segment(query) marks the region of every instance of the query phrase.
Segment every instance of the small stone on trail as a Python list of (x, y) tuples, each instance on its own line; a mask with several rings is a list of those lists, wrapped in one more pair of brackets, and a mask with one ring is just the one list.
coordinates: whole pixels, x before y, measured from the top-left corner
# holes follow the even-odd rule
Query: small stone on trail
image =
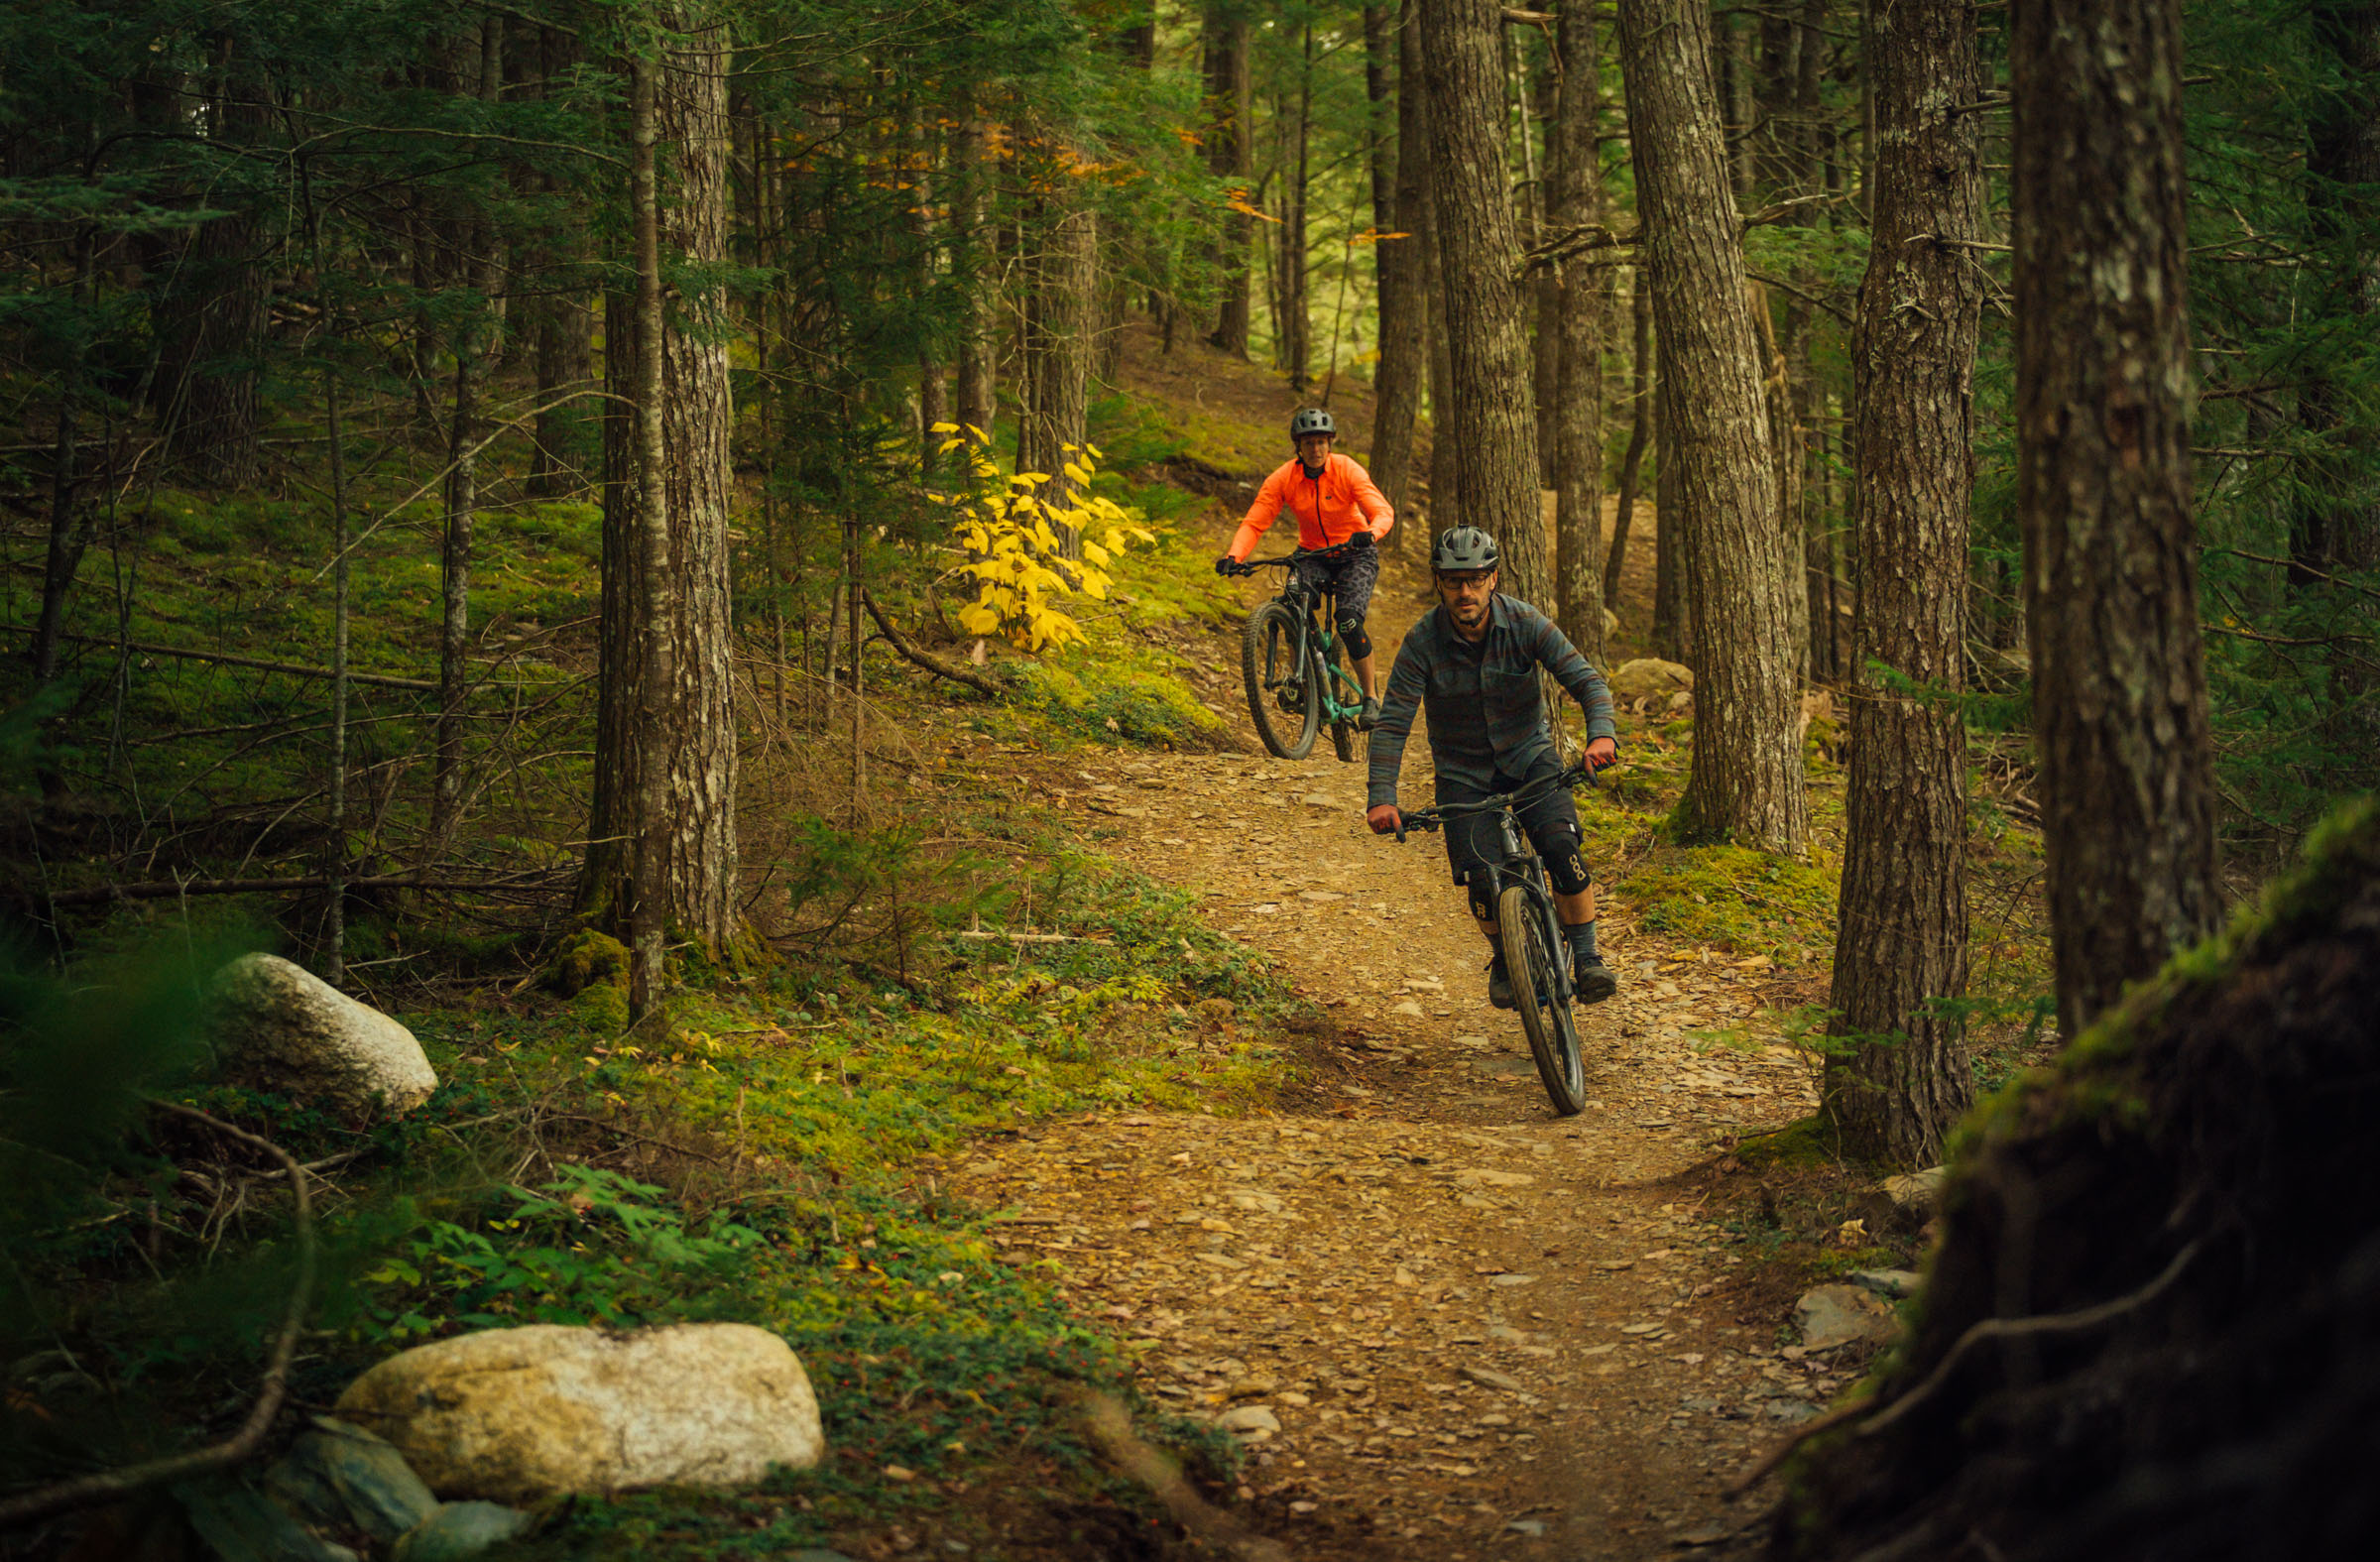
[(1493, 1276), (1489, 1283), (1494, 1286), (1509, 1287), (1533, 1284), (1537, 1282), (1538, 1277), (1530, 1274), (1521, 1274), (1507, 1273)]
[(1531, 1519), (1515, 1519), (1507, 1522), (1504, 1527), (1508, 1531), (1534, 1538), (1543, 1536), (1547, 1531), (1547, 1526), (1543, 1521)]
[(1394, 1005), (1389, 1013), (1399, 1016), (1418, 1019), (1424, 1017), (1424, 1010), (1420, 1004), (1410, 999)]
[(1802, 1333), (1804, 1350), (1819, 1353), (1861, 1341), (1887, 1342), (1898, 1330), (1898, 1321), (1890, 1308), (1867, 1291), (1854, 1286), (1836, 1284), (1817, 1287), (1801, 1297), (1795, 1307), (1795, 1323)]
[(1486, 1386), (1507, 1391), (1516, 1391), (1522, 1389), (1524, 1385), (1520, 1381), (1508, 1375), (1488, 1369), (1467, 1365), (1456, 1369), (1459, 1376)]
[(1220, 1430), (1233, 1433), (1268, 1436), (1280, 1431), (1280, 1424), (1272, 1409), (1263, 1405), (1245, 1405), (1230, 1410), (1217, 1417), (1215, 1424)]

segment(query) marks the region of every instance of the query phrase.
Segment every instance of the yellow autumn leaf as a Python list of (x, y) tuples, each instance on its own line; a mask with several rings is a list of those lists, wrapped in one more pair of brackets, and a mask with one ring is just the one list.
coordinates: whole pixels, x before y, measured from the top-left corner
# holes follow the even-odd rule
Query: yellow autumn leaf
[(1112, 560), (1109, 550), (1098, 543), (1086, 540), (1082, 544), (1084, 556), (1090, 562), (1097, 565), (1105, 566)]

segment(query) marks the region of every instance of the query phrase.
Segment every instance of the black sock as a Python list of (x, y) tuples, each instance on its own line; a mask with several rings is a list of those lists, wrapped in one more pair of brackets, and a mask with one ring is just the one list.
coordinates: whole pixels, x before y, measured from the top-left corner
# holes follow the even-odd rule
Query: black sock
[(1583, 955), (1590, 959), (1600, 960), (1597, 948), (1597, 921), (1590, 920), (1583, 923), (1573, 924), (1566, 929), (1575, 955)]

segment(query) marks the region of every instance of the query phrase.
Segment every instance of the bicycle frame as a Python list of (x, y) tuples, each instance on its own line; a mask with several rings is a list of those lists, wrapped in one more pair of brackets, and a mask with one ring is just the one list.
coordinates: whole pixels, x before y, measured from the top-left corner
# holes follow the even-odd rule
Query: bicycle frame
[[(1329, 590), (1315, 591), (1291, 573), (1277, 599), (1292, 610), (1302, 625), (1291, 663), (1292, 667), (1306, 666), (1309, 651), (1328, 674), (1322, 688), (1323, 720), (1327, 723), (1352, 721), (1361, 715), (1363, 691), (1335, 653), (1339, 642), (1332, 629), (1328, 612), (1316, 612), (1336, 596)], [(1339, 692), (1342, 685), (1352, 698), (1343, 700)]]

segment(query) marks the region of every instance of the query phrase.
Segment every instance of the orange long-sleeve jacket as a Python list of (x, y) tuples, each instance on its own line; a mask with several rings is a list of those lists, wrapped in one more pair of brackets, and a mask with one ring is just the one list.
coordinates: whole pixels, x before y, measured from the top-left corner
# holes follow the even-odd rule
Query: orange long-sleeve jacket
[(1313, 550), (1345, 541), (1360, 529), (1368, 531), (1375, 542), (1385, 538), (1394, 523), (1393, 509), (1362, 465), (1344, 454), (1329, 455), (1320, 478), (1308, 478), (1301, 462), (1294, 457), (1268, 476), (1227, 549), (1232, 558), (1245, 561), (1285, 507), (1298, 517), (1300, 545)]

